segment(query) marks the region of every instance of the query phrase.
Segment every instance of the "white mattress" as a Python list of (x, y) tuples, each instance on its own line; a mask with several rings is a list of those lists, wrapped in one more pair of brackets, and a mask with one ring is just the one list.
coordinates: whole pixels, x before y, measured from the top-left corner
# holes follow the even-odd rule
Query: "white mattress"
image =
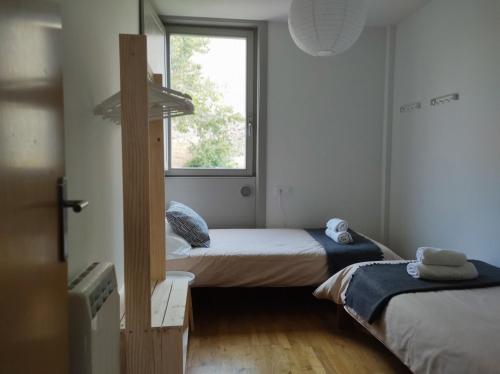
[[(500, 339), (500, 286), (465, 290), (449, 290), (434, 292), (408, 293), (396, 296), (391, 299), (380, 319), (372, 324), (366, 322), (350, 308), (344, 305), (345, 310), (392, 351), (416, 374), (499, 373), (500, 361), (498, 343)], [(363, 263), (347, 267), (336, 274), (315, 291), (316, 297), (330, 299), (339, 304), (345, 302), (345, 294), (352, 276), (359, 267), (370, 263)]]
[[(304, 230), (298, 229), (218, 229), (210, 230), (211, 248), (196, 248), (191, 250), (187, 258), (167, 259), (167, 270), (190, 271), (196, 275), (194, 286), (213, 287), (257, 287), (261, 286), (274, 287), (285, 287), (318, 285), (329, 278), (326, 255), (322, 246)], [(386, 259), (398, 257), (383, 245), (377, 243), (382, 250)]]

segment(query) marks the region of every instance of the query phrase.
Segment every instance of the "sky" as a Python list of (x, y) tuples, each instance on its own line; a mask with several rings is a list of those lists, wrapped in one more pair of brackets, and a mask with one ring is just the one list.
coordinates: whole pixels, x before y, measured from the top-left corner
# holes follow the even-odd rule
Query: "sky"
[(192, 59), (201, 65), (203, 74), (210, 78), (220, 89), (223, 94), (225, 102), (233, 107), (235, 111), (246, 117), (246, 53), (246, 39), (240, 38), (232, 38), (210, 37), (209, 48), (209, 53), (203, 54), (195, 54)]

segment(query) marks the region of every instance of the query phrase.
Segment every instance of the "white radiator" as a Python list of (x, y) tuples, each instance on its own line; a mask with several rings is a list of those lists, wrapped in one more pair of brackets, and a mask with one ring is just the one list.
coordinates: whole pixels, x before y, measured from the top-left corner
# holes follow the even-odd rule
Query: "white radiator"
[(78, 277), (69, 284), (70, 360), (71, 374), (120, 374), (120, 324), (119, 297), (114, 266), (109, 263), (95, 263), (90, 266)]

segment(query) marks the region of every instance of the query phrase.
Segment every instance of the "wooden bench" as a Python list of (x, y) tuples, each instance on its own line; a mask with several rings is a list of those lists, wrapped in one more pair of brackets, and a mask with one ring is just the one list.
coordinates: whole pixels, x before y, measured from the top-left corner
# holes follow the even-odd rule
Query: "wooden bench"
[[(171, 280), (167, 279), (163, 281), (152, 282), (151, 293), (151, 326), (153, 353), (152, 358), (153, 373), (176, 374), (184, 373), (186, 367), (188, 340), (189, 329), (192, 328), (192, 312), (191, 295), (188, 280), (179, 279)], [(121, 324), (122, 340), (124, 339), (126, 314), (123, 309), (121, 316)], [(124, 366), (126, 361), (122, 356), (122, 373), (126, 372)]]

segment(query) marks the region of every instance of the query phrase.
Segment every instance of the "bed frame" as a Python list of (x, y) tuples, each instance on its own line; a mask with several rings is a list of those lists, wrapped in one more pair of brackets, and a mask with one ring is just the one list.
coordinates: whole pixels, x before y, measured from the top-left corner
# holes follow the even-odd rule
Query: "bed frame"
[[(122, 373), (175, 373), (184, 371), (184, 367), (172, 366), (182, 360), (182, 351), (186, 346), (179, 348), (177, 335), (184, 337), (190, 314), (190, 298), (188, 283), (165, 280), (166, 270), (164, 209), (165, 204), (163, 120), (148, 121), (148, 79), (161, 84), (162, 76), (148, 71), (146, 36), (120, 34), (119, 39), (120, 61), (121, 106), (123, 176), (123, 201), (124, 227), (125, 309), (122, 313), (121, 339)], [(187, 336), (180, 341), (187, 344)], [(165, 358), (167, 350), (170, 356), (168, 360)]]

